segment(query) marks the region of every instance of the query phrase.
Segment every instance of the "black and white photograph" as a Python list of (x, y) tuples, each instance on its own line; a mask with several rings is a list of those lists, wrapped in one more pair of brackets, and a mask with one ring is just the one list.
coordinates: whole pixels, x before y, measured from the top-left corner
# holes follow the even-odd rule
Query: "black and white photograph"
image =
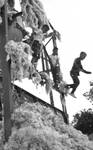
[(93, 64), (93, 55), (93, 0), (27, 0), (0, 0), (0, 150), (93, 150)]

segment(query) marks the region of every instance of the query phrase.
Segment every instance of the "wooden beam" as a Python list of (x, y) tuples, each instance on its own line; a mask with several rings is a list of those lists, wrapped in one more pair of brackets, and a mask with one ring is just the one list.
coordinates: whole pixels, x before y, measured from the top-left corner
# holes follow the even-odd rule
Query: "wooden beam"
[[(46, 68), (48, 75), (49, 73), (49, 66), (48, 61), (49, 63), (46, 53), (44, 52), (45, 60)], [(45, 50), (46, 50), (46, 47), (44, 45), (44, 51)]]
[(5, 0), (4, 11), (2, 16), (3, 20), (2, 24), (0, 26), (0, 49), (1, 63), (2, 67), (3, 81), (3, 101), (4, 117), (4, 134), (5, 142), (7, 142), (9, 138), (9, 137), (11, 134), (11, 116), (10, 107), (11, 91), (11, 78), (10, 73), (9, 64), (6, 60), (6, 55), (7, 55), (5, 51), (5, 45), (8, 40), (8, 30), (7, 15), (7, 0)]
[(45, 67), (44, 60), (44, 51), (42, 49), (42, 54), (41, 58), (42, 62), (42, 66), (43, 72), (45, 71)]

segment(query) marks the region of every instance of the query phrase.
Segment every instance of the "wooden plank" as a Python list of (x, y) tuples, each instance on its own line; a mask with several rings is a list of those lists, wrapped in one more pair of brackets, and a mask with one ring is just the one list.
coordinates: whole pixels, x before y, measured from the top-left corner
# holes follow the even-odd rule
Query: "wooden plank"
[[(49, 75), (49, 66), (48, 61), (49, 63), (48, 58), (45, 52), (45, 51), (44, 52), (45, 58), (46, 70), (48, 71), (46, 71)], [(44, 45), (44, 50), (45, 50), (46, 50), (46, 47)]]
[(42, 70), (45, 71), (45, 67), (44, 60), (44, 51), (42, 49), (42, 54), (41, 58), (42, 62)]
[(3, 97), (4, 113), (4, 134), (5, 142), (7, 142), (9, 137), (11, 134), (11, 120), (10, 105), (11, 89), (11, 79), (10, 75), (9, 64), (6, 60), (6, 58), (5, 45), (8, 40), (8, 30), (7, 15), (7, 0), (5, 2), (4, 10), (3, 14), (4, 13), (2, 17), (3, 17), (3, 21), (1, 25), (0, 26), (0, 53), (2, 66), (3, 80)]

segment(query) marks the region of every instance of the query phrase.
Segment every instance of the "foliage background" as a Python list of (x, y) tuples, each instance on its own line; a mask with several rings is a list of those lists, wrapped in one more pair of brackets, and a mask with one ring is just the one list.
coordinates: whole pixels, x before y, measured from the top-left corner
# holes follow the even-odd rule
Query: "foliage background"
[[(42, 105), (38, 102), (34, 103), (31, 103), (31, 98), (24, 95), (22, 99), (22, 96), (20, 100), (21, 101), (21, 105), (18, 104), (13, 114), (12, 115), (12, 123), (13, 125), (11, 138), (10, 136), (8, 143), (4, 146), (4, 150), (22, 150), (20, 149), (26, 150), (30, 149), (34, 150), (38, 149), (39, 150), (78, 150), (92, 150), (93, 148), (93, 142), (90, 142), (87, 136), (81, 133), (83, 132), (79, 131), (78, 131), (70, 125), (66, 125), (64, 122), (64, 120), (61, 114), (57, 113), (56, 115), (54, 112), (54, 111), (47, 107)], [(16, 103), (20, 102), (19, 101), (18, 99), (17, 101), (18, 95), (16, 98)]]

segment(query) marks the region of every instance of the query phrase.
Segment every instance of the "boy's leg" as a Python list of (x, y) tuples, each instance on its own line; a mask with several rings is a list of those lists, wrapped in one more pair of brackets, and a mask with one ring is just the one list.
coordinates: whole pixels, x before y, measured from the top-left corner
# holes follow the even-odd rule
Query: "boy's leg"
[(74, 93), (79, 85), (80, 83), (79, 78), (78, 80), (78, 76), (72, 75), (71, 76), (72, 78), (74, 83), (72, 85), (72, 89), (71, 94), (75, 94)]

